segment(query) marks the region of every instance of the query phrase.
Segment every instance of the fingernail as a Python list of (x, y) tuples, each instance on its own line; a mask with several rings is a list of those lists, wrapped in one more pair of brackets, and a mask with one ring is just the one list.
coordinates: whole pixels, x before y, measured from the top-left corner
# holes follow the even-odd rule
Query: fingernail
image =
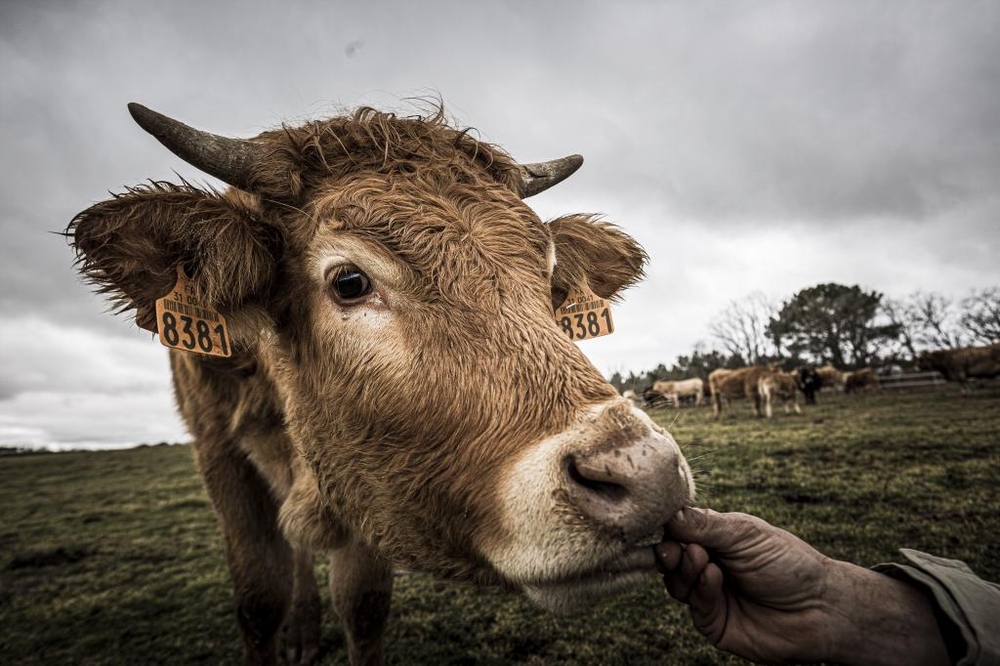
[(676, 513), (674, 517), (674, 521), (680, 523), (684, 523), (685, 521), (684, 510), (682, 509)]

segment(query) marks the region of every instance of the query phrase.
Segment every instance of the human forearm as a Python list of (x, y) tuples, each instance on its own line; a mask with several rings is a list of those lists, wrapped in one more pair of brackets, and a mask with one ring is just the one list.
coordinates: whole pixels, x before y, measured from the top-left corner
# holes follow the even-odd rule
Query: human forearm
[(826, 597), (830, 614), (830, 643), (833, 653), (829, 658), (839, 663), (873, 666), (902, 664), (931, 665), (951, 663), (928, 595), (917, 586), (846, 562), (836, 562), (828, 582)]

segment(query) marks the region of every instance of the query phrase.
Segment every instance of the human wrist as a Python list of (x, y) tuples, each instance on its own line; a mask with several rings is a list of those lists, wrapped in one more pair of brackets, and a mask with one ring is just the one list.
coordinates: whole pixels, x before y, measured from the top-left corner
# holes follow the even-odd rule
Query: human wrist
[(829, 620), (828, 644), (831, 653), (829, 659), (838, 663), (874, 666), (900, 664), (951, 664), (929, 598), (918, 586), (845, 562), (832, 560), (825, 599)]

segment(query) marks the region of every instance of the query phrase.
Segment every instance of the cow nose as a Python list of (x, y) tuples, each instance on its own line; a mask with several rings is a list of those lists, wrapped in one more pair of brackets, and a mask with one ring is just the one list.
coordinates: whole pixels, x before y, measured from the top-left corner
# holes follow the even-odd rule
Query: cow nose
[(686, 502), (688, 495), (688, 481), (681, 455), (674, 441), (656, 433), (651, 434), (627, 444), (571, 453), (565, 457), (565, 486), (569, 500), (585, 518), (599, 525), (620, 531), (626, 540), (642, 539), (657, 530)]

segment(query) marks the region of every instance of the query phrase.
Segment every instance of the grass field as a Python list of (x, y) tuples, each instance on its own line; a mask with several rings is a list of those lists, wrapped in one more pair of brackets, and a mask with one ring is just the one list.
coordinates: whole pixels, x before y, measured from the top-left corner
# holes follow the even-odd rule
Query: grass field
[[(241, 655), (221, 541), (186, 446), (163, 446), (111, 452), (13, 455), (0, 458), (0, 664), (237, 664)], [(950, 386), (931, 392), (858, 396), (820, 395), (821, 404), (798, 416), (777, 415), (772, 422), (754, 419), (747, 403), (735, 403), (719, 423), (707, 408), (655, 410), (654, 417), (669, 428), (694, 463), (701, 486), (699, 504), (724, 511), (749, 511), (796, 533), (830, 555), (865, 565), (896, 559), (895, 548), (905, 546), (964, 560), (986, 579), (1000, 580), (1000, 387), (980, 388), (967, 395)], [(567, 618), (539, 612), (517, 595), (440, 582), (418, 574), (397, 577), (385, 657), (390, 664), (692, 664), (744, 663), (713, 650), (691, 627), (683, 607), (669, 601), (657, 577), (644, 589)], [(345, 653), (341, 637), (326, 614), (323, 664), (344, 663)]]

